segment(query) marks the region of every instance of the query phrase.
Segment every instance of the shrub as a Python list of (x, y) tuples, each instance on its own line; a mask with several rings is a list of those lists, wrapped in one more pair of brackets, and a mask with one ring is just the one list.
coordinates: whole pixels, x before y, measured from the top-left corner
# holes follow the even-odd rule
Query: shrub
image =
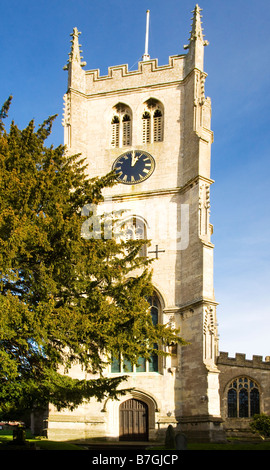
[(270, 437), (270, 416), (265, 414), (257, 414), (253, 416), (253, 420), (250, 424), (251, 429), (257, 433), (263, 438)]

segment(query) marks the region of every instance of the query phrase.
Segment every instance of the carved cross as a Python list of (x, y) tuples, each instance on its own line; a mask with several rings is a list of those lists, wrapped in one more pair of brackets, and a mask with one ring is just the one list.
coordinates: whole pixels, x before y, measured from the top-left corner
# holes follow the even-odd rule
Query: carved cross
[(156, 247), (155, 251), (148, 251), (148, 253), (155, 253), (156, 257), (157, 260), (158, 258), (158, 253), (163, 252), (165, 252), (165, 250), (160, 250), (158, 249), (158, 245), (156, 245)]

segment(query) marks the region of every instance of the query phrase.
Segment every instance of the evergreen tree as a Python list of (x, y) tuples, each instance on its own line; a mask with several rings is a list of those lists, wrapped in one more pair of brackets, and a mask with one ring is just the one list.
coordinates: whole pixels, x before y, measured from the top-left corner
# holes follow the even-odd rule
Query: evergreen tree
[[(105, 396), (116, 397), (122, 377), (108, 378), (103, 373), (112, 356), (121, 354), (134, 364), (141, 356), (148, 358), (154, 353), (163, 354), (161, 346), (157, 352), (155, 344), (164, 345), (174, 342), (184, 344), (177, 331), (165, 325), (153, 325), (146, 297), (152, 294), (151, 274), (148, 260), (138, 255), (144, 241), (122, 241), (104, 236), (103, 225), (100, 238), (85, 239), (81, 234), (82, 224), (88, 218), (80, 212), (87, 204), (99, 204), (102, 200), (102, 189), (116, 183), (113, 173), (93, 180), (86, 177), (85, 162), (79, 155), (68, 156), (64, 147), (45, 147), (45, 141), (51, 131), (54, 117), (50, 117), (36, 131), (33, 121), (22, 131), (12, 122), (8, 133), (2, 120), (7, 116), (11, 98), (9, 98), (0, 112), (0, 336), (0, 413), (4, 416), (16, 409), (31, 409), (35, 407), (44, 407), (49, 401), (60, 409), (64, 407), (74, 408), (84, 399), (94, 396), (101, 401)], [(71, 379), (67, 372), (74, 363), (79, 363), (85, 371), (92, 375), (90, 380)]]

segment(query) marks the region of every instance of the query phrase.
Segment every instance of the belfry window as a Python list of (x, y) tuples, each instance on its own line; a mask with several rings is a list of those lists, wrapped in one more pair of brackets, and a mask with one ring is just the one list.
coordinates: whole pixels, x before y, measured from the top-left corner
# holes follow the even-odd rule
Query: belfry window
[[(129, 361), (119, 355), (119, 357), (113, 357), (111, 364), (111, 373), (123, 373), (154, 372), (158, 372), (159, 370), (158, 355), (153, 353), (150, 358), (146, 360), (144, 357), (139, 357), (137, 363), (138, 364), (134, 365)], [(156, 325), (159, 320), (161, 309), (160, 303), (158, 297), (154, 292), (154, 295), (147, 299), (149, 306), (153, 324)], [(158, 349), (158, 344), (154, 344), (154, 349)]]
[(143, 143), (150, 143), (151, 139), (151, 116), (149, 112), (144, 112), (143, 117), (142, 115), (143, 129)]
[(260, 413), (260, 399), (259, 388), (255, 381), (247, 377), (238, 377), (233, 380), (229, 385), (227, 394), (228, 414), (228, 418), (247, 418)]
[(153, 134), (154, 142), (158, 142), (163, 140), (163, 131), (162, 127), (163, 121), (163, 117), (161, 111), (158, 109), (155, 110), (153, 117), (154, 122), (153, 129)]
[[(121, 224), (121, 230), (122, 234), (121, 238), (126, 241), (129, 240), (146, 240), (147, 238), (147, 230), (145, 222), (141, 219), (135, 216), (134, 216), (123, 222), (122, 226)], [(146, 257), (147, 253), (146, 245), (143, 245), (140, 250), (139, 255), (139, 256), (144, 257)]]
[(123, 146), (127, 146), (131, 144), (131, 119), (129, 115), (127, 114), (126, 113), (123, 117), (122, 121), (123, 123)]
[(113, 112), (113, 116), (111, 122), (111, 146), (115, 148), (119, 148), (131, 145), (132, 133), (132, 115), (131, 110), (126, 104), (120, 103), (114, 107)]
[(120, 121), (119, 117), (115, 115), (112, 120), (111, 123), (112, 127), (111, 128), (111, 145), (114, 147), (119, 147), (119, 137), (120, 125)]
[(143, 143), (150, 143), (163, 141), (163, 134), (164, 118), (163, 120), (164, 113), (163, 106), (158, 100), (151, 98), (145, 104), (144, 111), (142, 115), (142, 139)]

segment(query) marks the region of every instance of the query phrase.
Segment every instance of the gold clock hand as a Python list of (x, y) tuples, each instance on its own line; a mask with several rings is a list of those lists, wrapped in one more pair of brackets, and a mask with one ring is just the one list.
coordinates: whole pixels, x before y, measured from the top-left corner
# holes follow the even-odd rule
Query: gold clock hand
[(142, 155), (143, 154), (141, 154), (137, 156), (136, 157), (135, 152), (132, 152), (132, 157), (131, 166), (133, 167)]
[(135, 153), (133, 150), (132, 155), (131, 166), (133, 167), (136, 163), (138, 159), (138, 157), (136, 157)]
[(135, 158), (134, 151), (132, 151), (131, 163), (131, 167), (133, 167), (135, 164), (136, 163)]

